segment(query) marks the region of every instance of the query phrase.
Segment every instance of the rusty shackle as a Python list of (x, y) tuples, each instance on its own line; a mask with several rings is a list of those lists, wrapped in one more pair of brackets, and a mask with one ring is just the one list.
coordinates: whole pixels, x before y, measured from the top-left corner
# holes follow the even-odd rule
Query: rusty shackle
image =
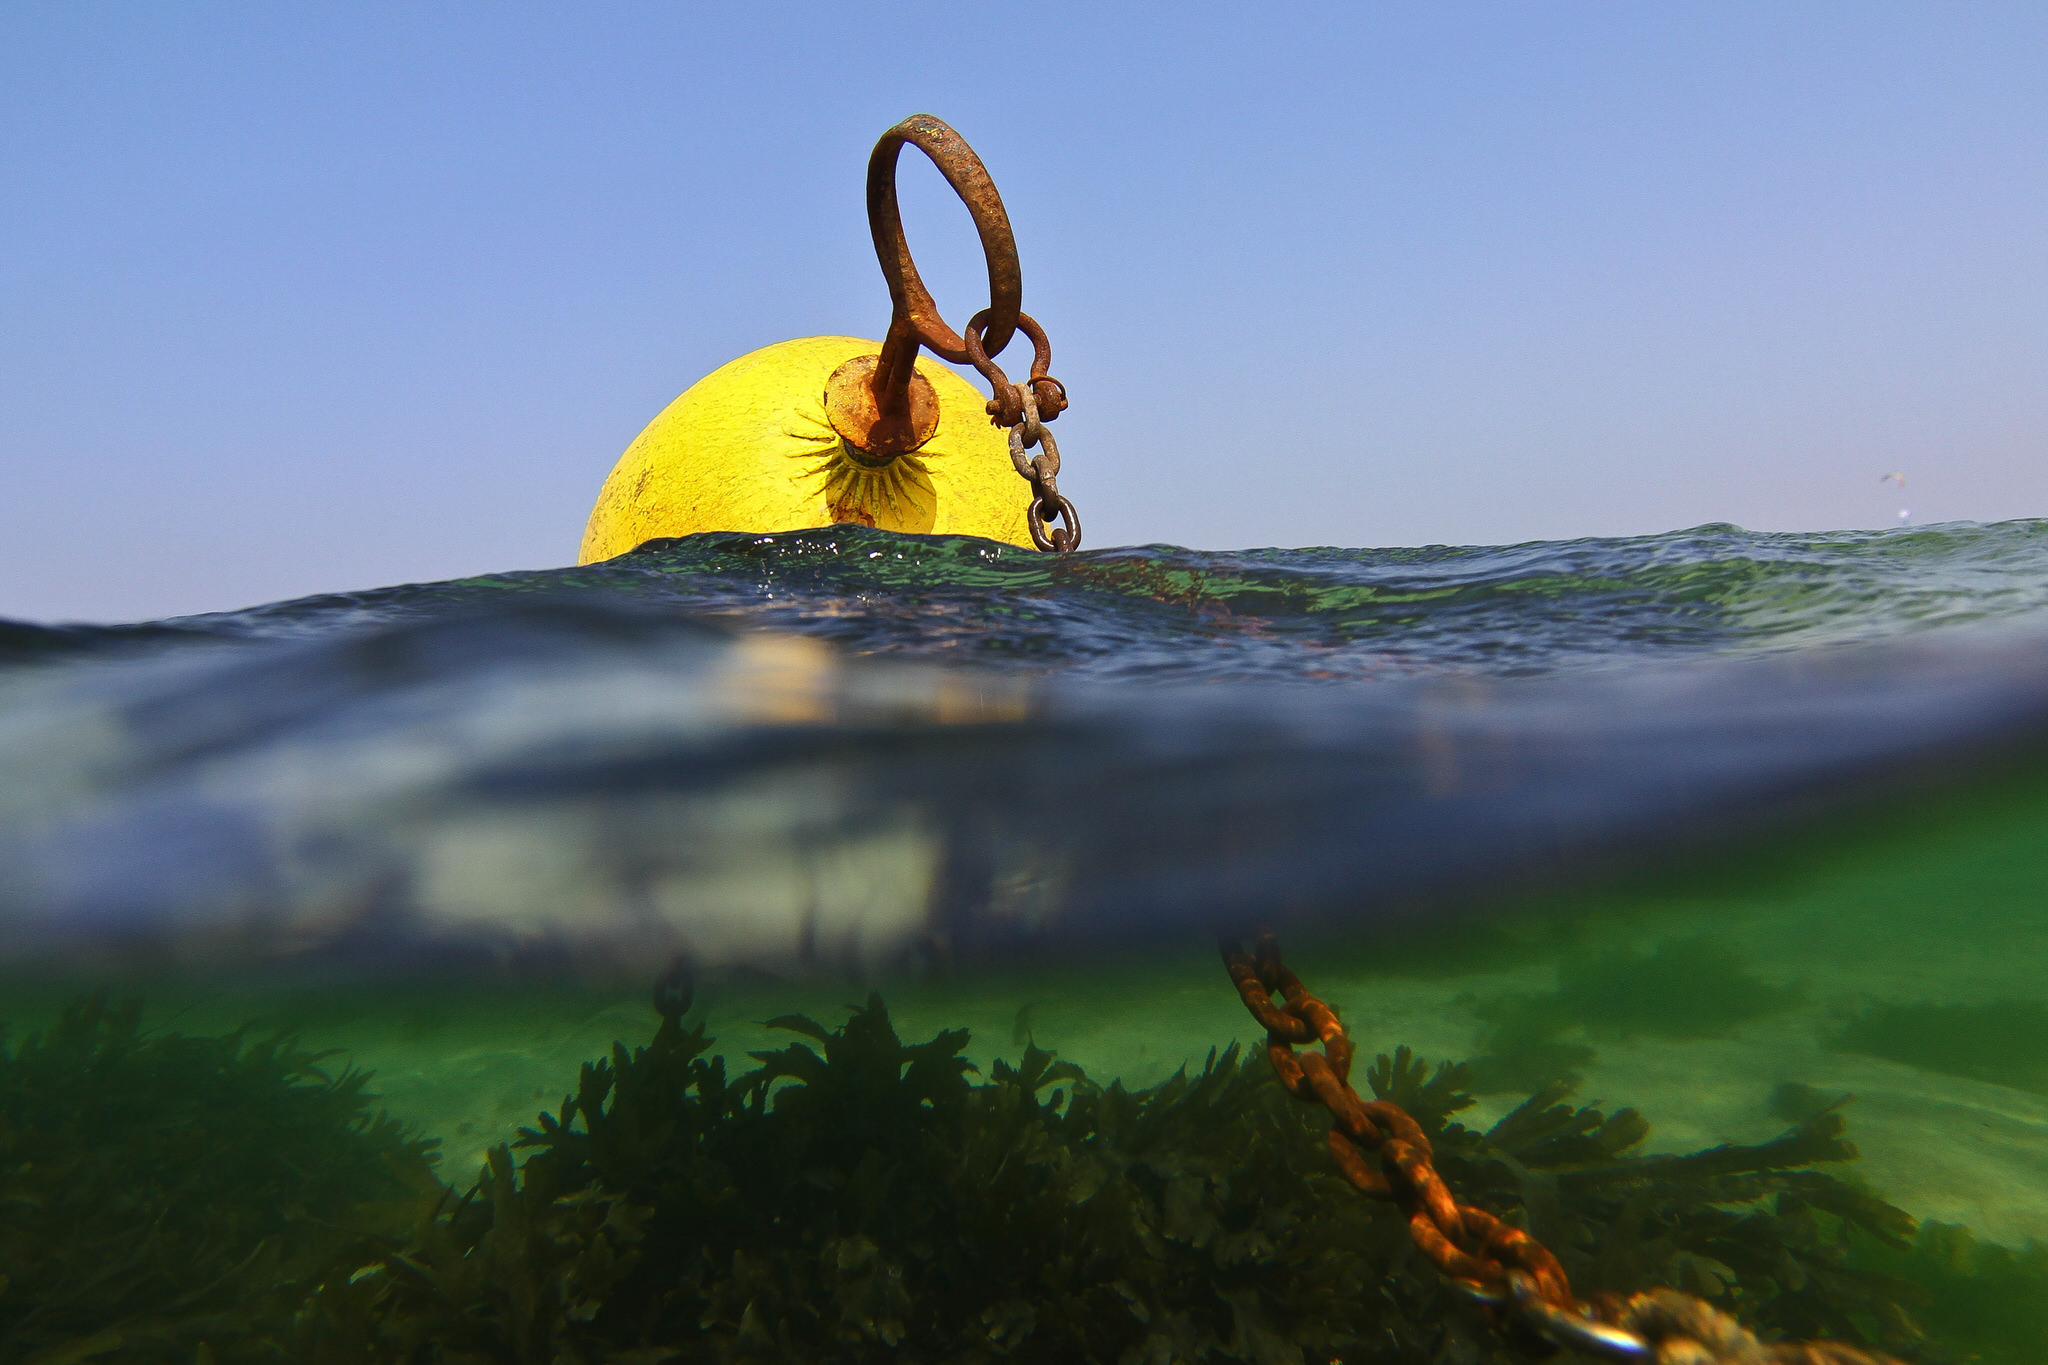
[[(915, 362), (921, 346), (950, 362), (972, 364), (990, 383), (994, 394), (986, 407), (995, 425), (1031, 431), (1027, 444), (1048, 444), (1041, 423), (1052, 420), (1068, 405), (1064, 386), (1049, 376), (1050, 347), (1042, 328), (1021, 309), (1021, 271), (1012, 227), (998, 192), (980, 158), (959, 134), (936, 116), (917, 113), (885, 132), (870, 155), (865, 195), (872, 236), (892, 302), (892, 317), (878, 356), (859, 357), (839, 367), (827, 382), (826, 407), (832, 424), (856, 461), (878, 467), (924, 444), (936, 430), (940, 407), (930, 383), (916, 373)], [(896, 187), (897, 165), (905, 143), (918, 147), (934, 164), (966, 206), (980, 238), (988, 270), (990, 301), (959, 334), (945, 321), (917, 269), (904, 232)], [(1019, 467), (1033, 489), (1034, 539), (1043, 548), (1071, 549), (1078, 541), (1078, 523), (1051, 477), (1058, 469), (1056, 448), (1049, 450), (1051, 471), (1043, 480)], [(1021, 329), (1033, 343), (1034, 352), (1027, 393), (1011, 382), (993, 359)], [(1036, 524), (1065, 515), (1070, 530), (1042, 537)]]

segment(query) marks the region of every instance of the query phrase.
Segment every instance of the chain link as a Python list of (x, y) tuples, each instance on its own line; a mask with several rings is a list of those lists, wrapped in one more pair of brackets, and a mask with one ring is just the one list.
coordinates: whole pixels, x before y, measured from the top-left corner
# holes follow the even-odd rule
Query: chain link
[[(1042, 551), (1067, 552), (1079, 547), (1081, 527), (1074, 504), (1058, 491), (1056, 477), (1061, 463), (1057, 443), (1038, 417), (1036, 399), (1028, 392), (1023, 397), (1024, 419), (1010, 429), (1008, 439), (1012, 463), (1033, 491), (1027, 507), (1027, 525), (1034, 544)], [(1033, 444), (1043, 447), (1037, 456), (1028, 456), (1026, 452)], [(1052, 519), (1065, 519), (1065, 528), (1048, 527)]]
[[(962, 334), (969, 360), (990, 383), (993, 395), (986, 407), (993, 424), (1009, 428), (1009, 448), (1014, 467), (1032, 488), (1027, 510), (1027, 525), (1034, 544), (1041, 551), (1066, 553), (1079, 547), (1082, 527), (1072, 502), (1059, 492), (1056, 479), (1061, 464), (1057, 445), (1046, 425), (1069, 405), (1064, 384), (1049, 375), (1050, 344), (1041, 326), (1027, 314), (1018, 313), (1016, 327), (1033, 341), (1034, 353), (1030, 376), (1023, 387), (1013, 383), (985, 349), (983, 339), (991, 314), (985, 309), (972, 318)], [(1033, 446), (1041, 449), (1036, 456), (1027, 454)], [(1065, 527), (1050, 526), (1056, 520), (1064, 520)]]
[[(1834, 1342), (1762, 1343), (1730, 1316), (1691, 1296), (1665, 1289), (1641, 1293), (1596, 1314), (1574, 1296), (1561, 1264), (1530, 1235), (1483, 1210), (1456, 1202), (1434, 1167), (1431, 1144), (1411, 1115), (1388, 1101), (1364, 1102), (1347, 1081), (1355, 1049), (1332, 1008), (1311, 994), (1282, 962), (1273, 936), (1262, 933), (1248, 954), (1235, 939), (1220, 943), (1224, 965), (1250, 1013), (1267, 1034), (1267, 1054), (1283, 1087), (1297, 1099), (1322, 1105), (1332, 1117), (1327, 1143), (1341, 1173), (1363, 1194), (1394, 1200), (1407, 1216), (1412, 1242), (1446, 1275), (1480, 1302), (1516, 1318), (1545, 1339), (1603, 1360), (1661, 1365), (1899, 1365), (1895, 1360)], [(1295, 1051), (1318, 1042), (1322, 1051)]]

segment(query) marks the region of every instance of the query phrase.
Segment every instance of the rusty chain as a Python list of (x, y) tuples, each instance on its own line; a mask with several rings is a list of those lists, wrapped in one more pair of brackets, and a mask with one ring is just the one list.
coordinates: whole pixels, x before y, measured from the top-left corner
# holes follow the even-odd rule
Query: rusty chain
[[(1363, 1101), (1348, 1082), (1354, 1047), (1332, 1008), (1310, 993), (1284, 964), (1271, 934), (1261, 934), (1249, 952), (1227, 937), (1220, 945), (1225, 967), (1251, 1015), (1267, 1033), (1267, 1055), (1283, 1087), (1297, 1099), (1321, 1105), (1333, 1120), (1327, 1142), (1340, 1172), (1363, 1194), (1395, 1201), (1407, 1217), (1411, 1240), (1442, 1274), (1500, 1314), (1511, 1315), (1554, 1344), (1607, 1360), (1662, 1365), (1899, 1365), (1895, 1360), (1835, 1342), (1763, 1343), (1728, 1315), (1692, 1296), (1661, 1288), (1592, 1307), (1576, 1299), (1560, 1262), (1529, 1234), (1476, 1207), (1458, 1203), (1433, 1165), (1432, 1146), (1413, 1117), (1388, 1100)], [(1319, 1042), (1321, 1052), (1295, 1049)]]
[[(1024, 386), (1013, 384), (984, 348), (983, 339), (993, 311), (986, 309), (972, 317), (962, 336), (969, 361), (989, 382), (994, 395), (986, 406), (994, 425), (1009, 427), (1009, 447), (1013, 465), (1033, 490), (1027, 509), (1027, 525), (1034, 544), (1040, 551), (1067, 552), (1079, 547), (1081, 527), (1075, 507), (1056, 487), (1060, 460), (1057, 444), (1044, 424), (1055, 419), (1069, 405), (1064, 384), (1049, 375), (1050, 344), (1041, 326), (1027, 314), (1018, 313), (1016, 327), (1033, 342), (1034, 352), (1029, 378)], [(1049, 527), (1056, 518), (1065, 520), (1065, 528)], [(1037, 457), (1026, 454), (1032, 446), (1042, 447)]]
[[(1042, 551), (1066, 552), (1078, 547), (1082, 529), (1074, 505), (1058, 491), (1056, 477), (1061, 464), (1057, 443), (1040, 420), (1035, 399), (1028, 393), (1023, 397), (1024, 418), (1009, 430), (1009, 452), (1016, 471), (1030, 484), (1033, 493), (1027, 508), (1027, 526), (1035, 546)], [(1048, 528), (1048, 522), (1056, 517), (1065, 519), (1065, 528)], [(1036, 457), (1026, 453), (1032, 445), (1042, 446)]]

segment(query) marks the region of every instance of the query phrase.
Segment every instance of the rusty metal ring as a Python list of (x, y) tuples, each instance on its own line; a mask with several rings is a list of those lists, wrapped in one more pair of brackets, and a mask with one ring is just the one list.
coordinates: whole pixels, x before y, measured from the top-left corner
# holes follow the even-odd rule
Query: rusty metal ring
[(1049, 533), (1047, 522), (1041, 511), (1040, 500), (1034, 495), (1027, 508), (1027, 525), (1034, 544), (1041, 551), (1056, 551), (1064, 553), (1078, 548), (1081, 538), (1081, 527), (1074, 505), (1063, 495), (1059, 495), (1055, 515), (1066, 522), (1066, 529), (1052, 529)]
[(1021, 270), (1013, 233), (999, 194), (978, 155), (948, 124), (929, 114), (914, 114), (886, 132), (876, 144), (867, 169), (867, 201), (872, 235), (898, 323), (907, 324), (925, 346), (954, 364), (969, 361), (965, 341), (946, 324), (913, 261), (903, 228), (896, 188), (896, 170), (902, 146), (908, 142), (926, 154), (966, 205), (982, 242), (990, 282), (989, 338), (998, 354), (1010, 340), (1021, 310)]
[(1020, 477), (1028, 481), (1036, 481), (1031, 458), (1027, 453), (1030, 443), (1026, 438), (1025, 423), (1021, 420), (1009, 429), (1008, 448), (1013, 465)]
[(983, 310), (970, 320), (962, 336), (968, 362), (990, 383), (993, 397), (985, 407), (994, 425), (1014, 428), (1024, 420), (1026, 401), (1025, 396), (1008, 378), (1005, 372), (988, 354), (983, 344), (982, 327), (988, 310)]
[(1562, 1310), (1541, 1293), (1533, 1277), (1521, 1272), (1510, 1272), (1508, 1278), (1509, 1292), (1513, 1305), (1536, 1331), (1555, 1343), (1604, 1360), (1629, 1363), (1649, 1361), (1657, 1354), (1655, 1348), (1641, 1336), (1621, 1328), (1597, 1322), (1582, 1312)]
[[(984, 345), (985, 329), (992, 311), (985, 309), (975, 315), (964, 330), (963, 339), (968, 361), (990, 384), (994, 394), (988, 410), (996, 425), (1013, 426), (1024, 418), (1024, 397)], [(1041, 420), (1052, 420), (1069, 404), (1064, 385), (1044, 373), (1050, 362), (1050, 343), (1042, 327), (1028, 314), (1018, 313), (1016, 330), (1024, 332), (1033, 344), (1032, 374), (1027, 383), (1049, 382), (1058, 388), (1058, 401), (1049, 413), (1039, 413)]]
[[(1003, 347), (990, 348), (986, 345), (988, 324), (992, 319), (994, 309), (983, 309), (971, 318), (963, 335), (963, 343), (969, 363), (981, 370), (983, 365), (994, 366), (993, 356), (1000, 353)], [(1050, 365), (1050, 342), (1044, 330), (1029, 314), (1020, 312), (1016, 315), (1014, 330), (1023, 332), (1034, 346), (1030, 381), (1048, 380), (1057, 385), (1061, 382), (1044, 373)], [(1062, 397), (1066, 392), (1061, 384)]]

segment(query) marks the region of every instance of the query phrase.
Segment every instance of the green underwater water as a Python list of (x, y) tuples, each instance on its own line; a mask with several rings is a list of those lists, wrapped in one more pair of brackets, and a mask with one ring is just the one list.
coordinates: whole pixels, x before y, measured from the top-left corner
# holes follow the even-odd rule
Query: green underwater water
[[(8, 1201), (0, 1343), (22, 1360), (361, 1359), (1073, 1359), (1086, 1338), (1112, 1359), (1374, 1360), (1525, 1359), (1402, 1257), (1400, 1239), (1330, 1175), (1312, 1124), (1271, 1087), (1253, 1030), (1208, 942), (1194, 937), (968, 973), (829, 983), (709, 975), (664, 1043), (645, 989), (475, 977), (253, 984), (122, 974), (8, 983), (10, 1060), (0, 1083), (0, 1198)], [(1780, 1330), (1857, 1337), (1913, 1360), (2048, 1360), (2048, 764), (2027, 753), (1864, 809), (1745, 838), (1658, 849), (1552, 884), (1441, 902), (1405, 932), (1282, 931), (1288, 963), (1341, 1012), (1361, 1051), (1473, 1063), (1438, 1092), (1408, 1091), (1419, 1111), (1466, 1091), (1446, 1173), (1553, 1234), (1582, 1288), (1676, 1282)], [(1601, 1165), (1733, 1146), (1775, 1152), (1747, 1175), (1640, 1174), (1634, 1203), (1602, 1205)], [(698, 1278), (663, 1300), (628, 1263), (648, 1236)], [(733, 1099), (763, 1057), (802, 1103)], [(1496, 1149), (1553, 1179), (1544, 1208), (1486, 1155)], [(1515, 1143), (1518, 1126), (1558, 1104), (1594, 1114)], [(870, 983), (908, 1052), (876, 1058)], [(809, 1074), (791, 1045), (853, 1057), (843, 1074)], [(79, 1006), (94, 989), (143, 1004), (136, 1020)], [(608, 1058), (621, 1089), (596, 1100), (586, 1063)], [(1002, 1213), (973, 1190), (1002, 1190), (1008, 1163), (1024, 1169)], [(172, 1194), (207, 1211), (188, 1228), (167, 1213)], [(532, 1142), (563, 1120), (577, 1150)], [(1001, 1294), (1029, 1260), (1041, 1284)], [(1602, 1219), (1638, 1218), (1625, 1248)], [(975, 1273), (934, 1271), (970, 1247)], [(1086, 1288), (1105, 1278), (1121, 1286), (1112, 1305)]]

